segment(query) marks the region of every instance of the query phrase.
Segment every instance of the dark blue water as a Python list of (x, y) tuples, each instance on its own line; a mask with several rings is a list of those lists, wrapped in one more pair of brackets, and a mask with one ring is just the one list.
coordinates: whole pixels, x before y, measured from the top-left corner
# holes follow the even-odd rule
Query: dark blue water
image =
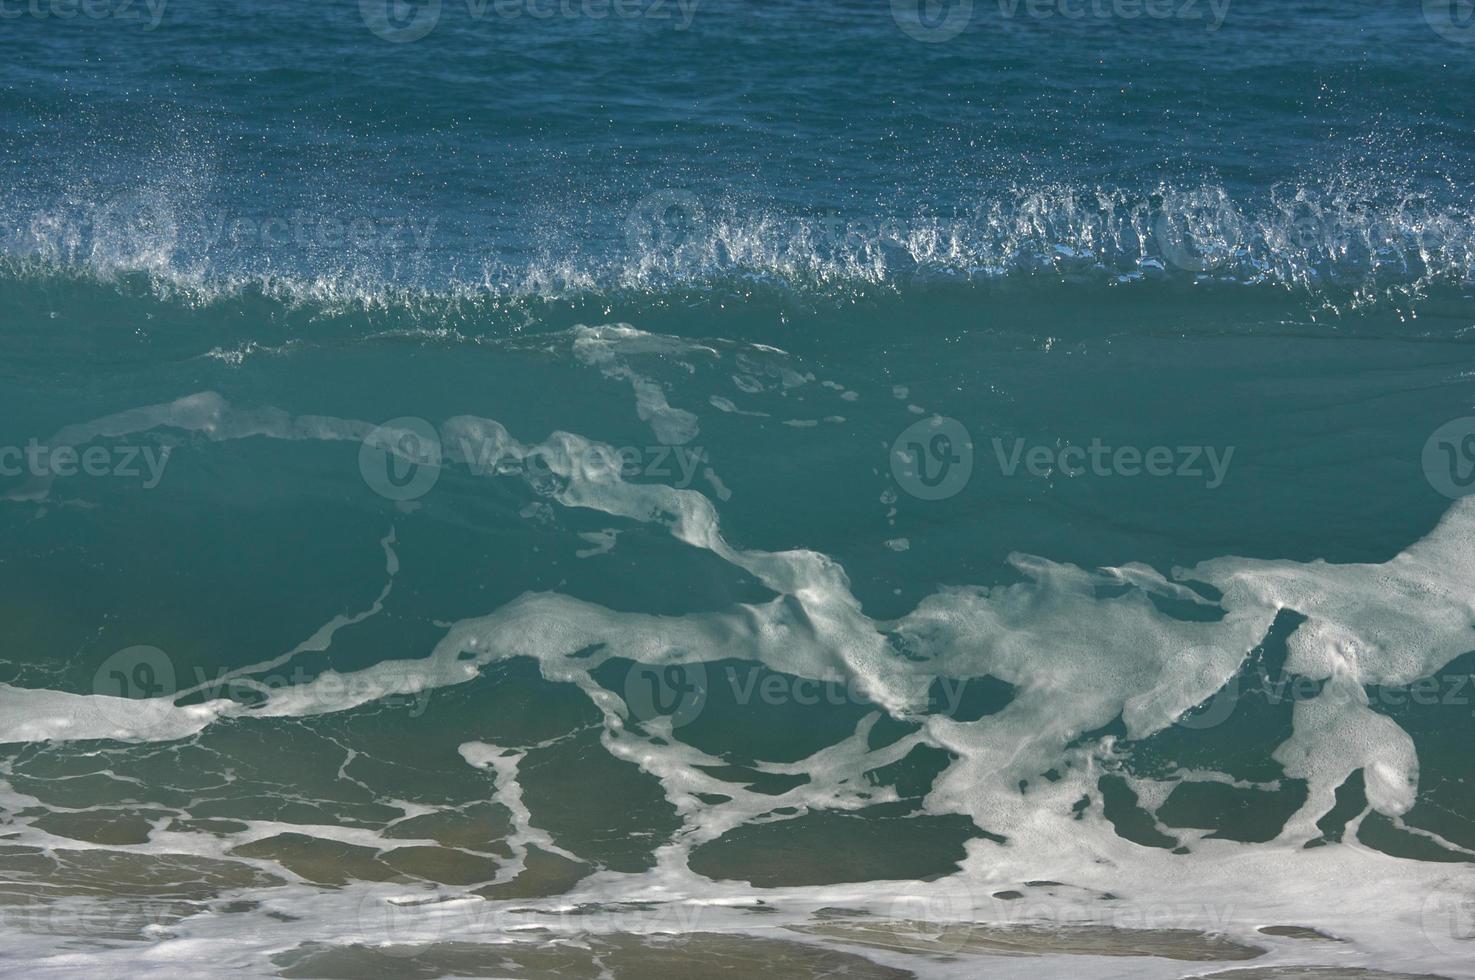
[(1248, 958), (1268, 976), (1470, 973), (1472, 798), (1475, 417), (1475, 13), (1465, 1), (1329, 4), (1259, 0), (773, 0), (449, 0), (324, 2), (0, 3), (0, 717), (0, 933), (18, 974), (222, 968), (252, 976), (685, 976), (698, 967), (789, 976), (1015, 975), (1176, 977)]

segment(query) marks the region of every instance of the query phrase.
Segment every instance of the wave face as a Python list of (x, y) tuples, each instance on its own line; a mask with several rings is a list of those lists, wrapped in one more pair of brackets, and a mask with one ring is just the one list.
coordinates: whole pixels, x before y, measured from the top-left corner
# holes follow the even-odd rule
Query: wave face
[(773, 3), (757, 14), (735, 0), (652, 0), (642, 17), (569, 16), (580, 4), (533, 5), (429, 2), (413, 43), (371, 2), (319, 11), (220, 0), (150, 18), (18, 17), (12, 26), (23, 50), (49, 53), (12, 59), (0, 72), (12, 123), (0, 137), (0, 154), (33, 163), (0, 191), (0, 253), (18, 262), (106, 277), (141, 273), (190, 293), (264, 289), (304, 299), (382, 299), (404, 290), (507, 301), (739, 284), (845, 296), (868, 289), (1017, 278), (1059, 287), (1150, 282), (1271, 284), (1303, 294), (1312, 308), (1412, 303), (1430, 289), (1470, 292), (1475, 154), (1463, 100), (1431, 97), (1429, 78), (1458, 93), (1475, 77), (1439, 18), (1404, 12), (1237, 0), (1220, 17), (1206, 0), (1179, 3), (1172, 17), (1032, 16), (1007, 0), (953, 4), (962, 31), (937, 44), (912, 38), (905, 0), (894, 5)]
[(0, 65), (0, 154), (17, 164), (0, 202), (0, 951), (16, 973), (190, 973), (221, 965), (242, 976), (662, 976), (707, 972), (963, 978), (1019, 968), (1048, 977), (1470, 977), (1475, 804), (1467, 748), (1475, 731), (1475, 426), (1471, 83), (1460, 18), (1368, 4), (1179, 3), (1169, 16), (1030, 14), (1039, 4), (646, 3), (637, 17), (567, 5), (222, 3), (7, 21), (19, 54)]

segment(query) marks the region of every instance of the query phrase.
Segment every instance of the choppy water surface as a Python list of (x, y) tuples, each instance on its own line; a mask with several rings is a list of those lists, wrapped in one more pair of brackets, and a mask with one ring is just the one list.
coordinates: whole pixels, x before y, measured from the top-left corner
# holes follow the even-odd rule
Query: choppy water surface
[(0, 664), (0, 973), (326, 977), (411, 976), (1292, 977), (1475, 976), (1475, 781), (1475, 358), (1475, 25), (1464, 2), (785, 2), (153, 3), (0, 6)]

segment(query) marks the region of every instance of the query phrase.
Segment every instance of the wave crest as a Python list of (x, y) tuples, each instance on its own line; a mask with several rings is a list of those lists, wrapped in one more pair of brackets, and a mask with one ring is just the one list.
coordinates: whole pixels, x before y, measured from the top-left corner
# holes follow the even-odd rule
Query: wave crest
[(1015, 282), (1051, 286), (1118, 286), (1156, 282), (1280, 287), (1297, 296), (1335, 306), (1415, 299), (1438, 287), (1465, 292), (1475, 280), (1475, 210), (1428, 194), (1362, 194), (1355, 188), (1276, 187), (1256, 200), (1238, 199), (1222, 186), (1176, 187), (1164, 184), (1148, 190), (1046, 186), (983, 197), (966, 207), (858, 217), (841, 213), (794, 212), (669, 189), (646, 195), (624, 214), (591, 222), (603, 231), (575, 236), (547, 230), (535, 245), (483, 243), (438, 221), (305, 214), (237, 218), (156, 192), (125, 193), (94, 206), (34, 210), (0, 220), (0, 276), (79, 277), (113, 283), (143, 280), (154, 293), (199, 303), (256, 293), (293, 305), (418, 308), (557, 302), (611, 296), (768, 290), (824, 300), (937, 285)]

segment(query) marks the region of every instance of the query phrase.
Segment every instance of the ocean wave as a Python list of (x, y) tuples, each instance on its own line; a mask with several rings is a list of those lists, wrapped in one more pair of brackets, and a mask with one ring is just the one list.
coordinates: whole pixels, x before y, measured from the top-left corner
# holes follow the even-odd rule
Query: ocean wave
[(1237, 197), (1221, 186), (1163, 186), (1143, 190), (1051, 186), (1009, 190), (944, 210), (919, 205), (902, 214), (793, 213), (767, 203), (740, 202), (672, 188), (647, 194), (624, 212), (592, 217), (581, 225), (601, 231), (510, 247), (409, 217), (241, 214), (156, 192), (124, 193), (97, 205), (19, 209), (0, 219), (0, 272), (6, 279), (79, 277), (111, 283), (141, 283), (157, 294), (200, 305), (255, 294), (296, 306), (416, 309), (421, 312), (614, 298), (771, 291), (824, 301), (954, 284), (1024, 283), (1048, 287), (1130, 286), (1150, 283), (1279, 287), (1301, 298), (1342, 306), (1408, 300), (1442, 288), (1465, 293), (1475, 281), (1475, 208), (1446, 194), (1372, 191), (1360, 186), (1276, 187), (1252, 197)]
[[(444, 631), (426, 655), (325, 672), (288, 686), (260, 681), (251, 704), (219, 696), (220, 689), (279, 674), (302, 656), (330, 650), (339, 633), (386, 615), (401, 571), (393, 526), (378, 541), (382, 560), (359, 599), (294, 647), (185, 690), (140, 699), (0, 685), (3, 742), (79, 746), (95, 756), (97, 740), (108, 740), (110, 774), (136, 763), (127, 754), (179, 750), (238, 720), (271, 737), (271, 722), (292, 719), (291, 736), (306, 740), (332, 715), (349, 718), (392, 695), (429, 693), (439, 700), (435, 720), (456, 731), (449, 699), (463, 688), (481, 726), (492, 669), (515, 662), (535, 664), (542, 681), (574, 685), (598, 715), (589, 736), (612, 760), (633, 760), (658, 783), (681, 824), (648, 865), (605, 868), (553, 898), (501, 890), (535, 875), (537, 855), (566, 854), (575, 867), (576, 835), (551, 830), (525, 794), (538, 777), (534, 754), (552, 743), (511, 745), (447, 733), (438, 748), (493, 778), (474, 787), (508, 812), (507, 853), (499, 863), (457, 852), (469, 876), (381, 882), (331, 867), (334, 889), (290, 888), (271, 893), (276, 922), (304, 923), (287, 932), (274, 928), (246, 932), (239, 946), (261, 958), (324, 935), (341, 946), (390, 914), (410, 909), (366, 940), (390, 937), (426, 953), (434, 941), (507, 942), (507, 932), (487, 924), (589, 941), (632, 922), (663, 932), (662, 917), (689, 913), (743, 930), (743, 909), (755, 903), (796, 933), (868, 944), (867, 922), (913, 921), (920, 912), (933, 936), (907, 952), (998, 953), (997, 942), (1029, 943), (1034, 955), (1073, 954), (1060, 925), (1119, 925), (1168, 911), (1178, 944), (1208, 942), (1182, 926), (1255, 944), (1208, 951), (1233, 959), (1258, 956), (1268, 920), (1312, 923), (1366, 962), (1436, 962), (1459, 945), (1439, 932), (1452, 879), (1448, 864), (1470, 850), (1430, 832), (1420, 835), (1441, 848), (1439, 861), (1402, 861), (1371, 847), (1313, 847), (1346, 781), (1365, 772), (1363, 811), (1411, 832), (1403, 817), (1433, 801), (1417, 794), (1427, 765), (1408, 730), (1367, 703), (1368, 685), (1406, 685), (1436, 675), (1467, 651), (1475, 510), (1468, 498), (1451, 506), (1436, 528), (1383, 563), (1359, 564), (1219, 557), (1168, 574), (1135, 563), (1094, 569), (1018, 554), (1009, 560), (1019, 580), (990, 586), (952, 586), (929, 595), (898, 619), (874, 619), (855, 596), (845, 566), (817, 550), (743, 548), (728, 539), (723, 515), (712, 500), (693, 490), (624, 480), (612, 448), (561, 430), (539, 443), (523, 442), (497, 420), (456, 415), (443, 423), (444, 446), (407, 440), (405, 421), (377, 426), (346, 417), (295, 415), (272, 405), (238, 406), (208, 390), (62, 427), (52, 445), (80, 446), (97, 439), (171, 430), (201, 439), (188, 452), (244, 441), (361, 445), (379, 474), (396, 458), (420, 466), (433, 458), (469, 470), (489, 458), (519, 462), (537, 454), (548, 504), (654, 530), (760, 581), (772, 596), (727, 607), (663, 615), (616, 609), (560, 591), (526, 591), (508, 602), (437, 626)], [(1144, 847), (1120, 832), (1124, 825), (1099, 786), (1130, 746), (1184, 726), (1181, 719), (1201, 704), (1239, 697), (1236, 677), (1288, 609), (1302, 617), (1287, 641), (1287, 669), (1325, 686), (1298, 704), (1273, 760), (1309, 789), (1273, 839), (1262, 843), (1184, 830), (1182, 847)], [(901, 795), (870, 778), (924, 748), (948, 754), (920, 807), (905, 820), (962, 815), (987, 832), (952, 873), (933, 880), (789, 883), (759, 891), (703, 870), (697, 855), (739, 828), (769, 826), (796, 813), (857, 814)], [(689, 733), (701, 705), (718, 703), (722, 685), (706, 680), (713, 650), (811, 682), (840, 680), (868, 713), (836, 741), (787, 761), (752, 760), (761, 775), (803, 775), (807, 778), (778, 794), (742, 786), (712, 770), (725, 761)], [(147, 846), (233, 879), (276, 886), (324, 867), (312, 849), (423, 863), (438, 853), (428, 832), (432, 807), (395, 801), (382, 821), (247, 816), (221, 833), (175, 833)], [(598, 370), (638, 381), (620, 365), (625, 354), (662, 355), (685, 347), (622, 325), (588, 329), (573, 339)], [(936, 681), (998, 677), (1012, 695), (999, 711), (971, 718), (935, 711), (929, 697)], [(15, 848), (56, 847), (48, 825), (35, 819), (54, 780), (34, 780), (9, 793), (10, 808), (29, 821), (10, 828)], [(1160, 813), (1175, 783), (1225, 783), (1231, 774), (1127, 772), (1134, 799)], [(384, 747), (323, 727), (350, 757), (335, 777), (362, 789), (394, 767), (348, 771), (360, 754), (372, 760)], [(169, 923), (173, 934), (203, 940), (222, 927), (214, 914)], [(882, 714), (914, 726), (888, 741), (871, 741)], [(588, 918), (613, 893), (632, 903), (621, 918)], [(482, 478), (525, 481), (527, 471), (490, 466)], [(640, 681), (659, 675), (677, 696), (670, 703)], [(1028, 922), (1004, 902), (1030, 898)], [(579, 909), (577, 917), (504, 919)], [(624, 684), (600, 680), (607, 666), (624, 672)], [(1147, 952), (1174, 959), (1179, 946), (1157, 945)], [(1329, 889), (1352, 898), (1330, 905), (1318, 897)]]

